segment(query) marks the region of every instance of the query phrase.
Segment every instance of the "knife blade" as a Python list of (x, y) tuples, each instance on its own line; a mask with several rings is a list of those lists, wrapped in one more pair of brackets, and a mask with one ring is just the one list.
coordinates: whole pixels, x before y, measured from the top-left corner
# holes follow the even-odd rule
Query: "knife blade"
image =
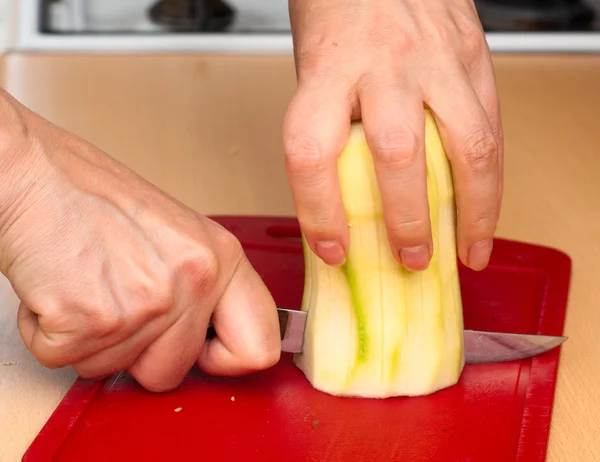
[[(568, 338), (564, 336), (556, 336), (478, 331), (465, 329), (463, 332), (464, 344), (465, 363), (474, 364), (504, 362), (530, 358), (550, 350), (562, 344)], [(307, 316), (307, 312), (281, 308), (277, 308), (279, 320), (282, 352), (301, 353)], [(209, 322), (209, 328), (207, 334), (208, 339), (215, 337), (216, 333), (213, 326)]]

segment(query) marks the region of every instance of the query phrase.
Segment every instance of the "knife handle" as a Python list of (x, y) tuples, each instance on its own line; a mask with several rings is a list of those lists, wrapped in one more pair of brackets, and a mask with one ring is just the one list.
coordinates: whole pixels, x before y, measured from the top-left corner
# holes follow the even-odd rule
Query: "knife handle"
[(214, 327), (210, 321), (209, 323), (206, 334), (206, 340), (210, 340), (216, 337), (217, 337), (215, 328)]

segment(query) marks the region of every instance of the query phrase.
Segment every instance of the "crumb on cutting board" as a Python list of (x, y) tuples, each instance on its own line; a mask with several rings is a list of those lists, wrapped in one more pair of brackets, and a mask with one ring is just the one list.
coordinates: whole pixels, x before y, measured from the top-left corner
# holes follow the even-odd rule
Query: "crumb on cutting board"
[(4, 366), (13, 366), (19, 364), (19, 362), (15, 360), (11, 360), (9, 361), (5, 361), (1, 364)]

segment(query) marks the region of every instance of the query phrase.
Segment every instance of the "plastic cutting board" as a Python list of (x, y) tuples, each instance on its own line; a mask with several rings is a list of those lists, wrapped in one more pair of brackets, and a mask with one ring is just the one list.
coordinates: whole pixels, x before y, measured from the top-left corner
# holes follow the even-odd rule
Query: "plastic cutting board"
[[(179, 389), (165, 394), (153, 394), (145, 391), (124, 373), (103, 381), (77, 380), (23, 457), (26, 462), (50, 461), (233, 461), (330, 462), (386, 461), (485, 462), (508, 461), (533, 462), (545, 460), (560, 348), (535, 358), (508, 363), (466, 366), (459, 384), (425, 397), (377, 400), (333, 397), (313, 389), (286, 353), (274, 368), (249, 376), (230, 379), (208, 377), (194, 368)], [(571, 270), (570, 258), (554, 249), (497, 239), (489, 268), (478, 274), (460, 266), (461, 287), (464, 303), (465, 327), (470, 329), (562, 335)], [(303, 260), (297, 222), (291, 218), (255, 217), (213, 217), (236, 235), (244, 245), (247, 255), (270, 289), (278, 306), (299, 309), (303, 287)]]

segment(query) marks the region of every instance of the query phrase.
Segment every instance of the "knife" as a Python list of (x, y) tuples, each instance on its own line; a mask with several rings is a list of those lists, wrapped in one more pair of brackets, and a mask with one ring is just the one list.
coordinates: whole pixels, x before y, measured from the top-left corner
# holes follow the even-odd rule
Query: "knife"
[[(502, 333), (470, 330), (463, 330), (465, 363), (470, 364), (492, 363), (512, 361), (529, 358), (548, 351), (562, 344), (568, 338), (564, 336), (554, 336), (531, 334)], [(307, 316), (307, 312), (281, 308), (277, 308), (280, 326), (281, 342), (282, 352), (301, 353)], [(210, 322), (206, 339), (214, 338), (216, 333), (214, 328)]]

